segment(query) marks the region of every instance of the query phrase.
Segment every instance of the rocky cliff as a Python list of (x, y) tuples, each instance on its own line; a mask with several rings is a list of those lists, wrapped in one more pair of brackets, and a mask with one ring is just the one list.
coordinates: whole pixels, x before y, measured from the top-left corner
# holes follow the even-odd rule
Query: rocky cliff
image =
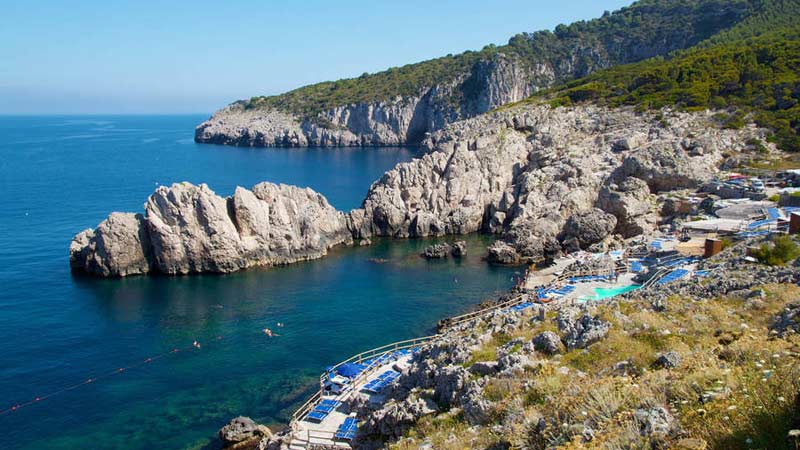
[(308, 189), (263, 183), (250, 190), (238, 188), (231, 198), (218, 197), (205, 185), (178, 184), (159, 188), (146, 202), (144, 215), (114, 213), (94, 230), (85, 230), (74, 237), (70, 251), (73, 269), (101, 276), (122, 276), (154, 272), (172, 274), (229, 272), (255, 266), (282, 264), (322, 257), (332, 246), (374, 236), (419, 237), (482, 232), (502, 235), (487, 255), (492, 262), (513, 264), (550, 257), (579, 248), (585, 249), (652, 231), (658, 222), (658, 198), (675, 190), (697, 188), (713, 177), (726, 155), (756, 153), (752, 143), (765, 141), (767, 132), (750, 125), (739, 130), (721, 129), (711, 112), (683, 113), (668, 110), (640, 114), (632, 109), (583, 106), (555, 109), (545, 105), (525, 105), (459, 122), (429, 136), (424, 142), (427, 152), (422, 158), (397, 165), (372, 185), (361, 208), (345, 213), (334, 210), (322, 196)]
[(478, 52), (468, 52), (411, 65), (357, 78), (316, 84), (273, 97), (258, 97), (234, 103), (218, 111), (196, 128), (196, 142), (259, 147), (286, 146), (354, 146), (418, 144), (430, 133), (441, 129), (450, 123), (472, 117), (527, 97), (536, 91), (616, 65), (638, 61), (690, 47), (732, 27), (759, 11), (760, 2), (711, 0), (689, 1), (643, 1), (591, 21), (559, 26), (553, 31), (521, 34), (513, 37), (506, 46), (491, 45)]
[[(746, 142), (752, 138), (765, 139), (765, 132), (752, 127), (736, 130), (721, 130), (710, 113), (638, 113), (631, 109), (614, 109), (592, 106), (553, 109), (543, 104), (489, 114), (451, 125), (426, 140), (427, 154), (419, 159), (399, 165), (373, 184), (361, 210), (351, 212), (356, 236), (422, 237), (475, 232), (504, 233), (512, 251), (500, 243), (495, 251), (510, 253), (510, 258), (500, 258), (499, 262), (518, 262), (518, 257), (535, 259), (561, 250), (564, 245), (587, 247), (606, 238), (598, 230), (617, 233), (624, 238), (634, 236), (655, 225), (656, 195), (675, 190), (698, 187), (713, 176), (725, 153), (753, 151)], [(610, 226), (597, 226), (598, 222), (611, 223), (610, 214), (614, 220)]]
[(70, 264), (73, 270), (99, 276), (124, 276), (150, 273), (181, 274), (210, 272), (219, 273), (231, 272), (254, 266), (280, 265), (324, 256), (329, 248), (352, 240), (345, 215), (335, 210), (323, 196), (311, 190), (291, 186), (260, 183), (249, 190), (239, 187), (231, 197), (221, 198), (205, 185), (195, 186), (188, 182), (157, 189), (147, 200), (144, 215), (128, 213), (113, 213), (94, 230), (88, 229), (75, 236), (70, 247)]

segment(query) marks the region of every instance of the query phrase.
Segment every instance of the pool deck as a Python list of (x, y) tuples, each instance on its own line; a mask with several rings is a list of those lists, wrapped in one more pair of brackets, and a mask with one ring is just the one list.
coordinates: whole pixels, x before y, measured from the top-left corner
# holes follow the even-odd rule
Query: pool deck
[(336, 395), (325, 395), (322, 399), (340, 401), (341, 405), (329, 414), (320, 422), (312, 421), (304, 418), (295, 422), (294, 437), (289, 449), (305, 449), (311, 446), (323, 446), (330, 448), (350, 449), (351, 447), (348, 442), (335, 439), (335, 433), (347, 417), (355, 416), (349, 409), (350, 402), (357, 397), (365, 398), (369, 403), (382, 404), (385, 400), (385, 395), (380, 393), (369, 393), (362, 390), (367, 383), (374, 380), (387, 370), (394, 370), (401, 373), (411, 362), (413, 355), (409, 354), (402, 356), (395, 360), (376, 367), (368, 376), (350, 385), (343, 393)]
[(615, 288), (619, 288), (635, 284), (634, 279), (637, 274), (631, 273), (627, 273), (625, 274), (621, 274), (616, 282), (591, 282), (575, 284), (576, 288), (572, 293), (564, 297), (565, 301), (584, 299), (595, 300), (597, 294), (595, 289), (600, 288), (606, 289)]

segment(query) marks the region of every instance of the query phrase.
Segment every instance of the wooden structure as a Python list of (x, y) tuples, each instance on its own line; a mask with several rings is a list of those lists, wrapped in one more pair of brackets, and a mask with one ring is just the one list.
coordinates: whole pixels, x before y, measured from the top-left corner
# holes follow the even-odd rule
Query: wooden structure
[(790, 216), (789, 229), (789, 233), (792, 234), (800, 234), (800, 214), (798, 213), (792, 213)]
[(711, 238), (705, 240), (705, 248), (704, 257), (707, 258), (713, 257), (722, 251), (722, 241), (718, 239), (709, 239)]

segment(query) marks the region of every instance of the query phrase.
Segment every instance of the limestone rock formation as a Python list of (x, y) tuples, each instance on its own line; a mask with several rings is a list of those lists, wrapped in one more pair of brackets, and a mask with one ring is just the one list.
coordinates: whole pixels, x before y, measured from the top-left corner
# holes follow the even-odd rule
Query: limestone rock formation
[(591, 245), (600, 242), (612, 233), (616, 226), (617, 220), (615, 216), (596, 208), (573, 215), (566, 222), (562, 235), (562, 240), (571, 239), (575, 239), (581, 249), (585, 249)]
[(262, 182), (249, 191), (238, 187), (233, 196), (226, 198), (218, 196), (206, 185), (195, 186), (189, 183), (179, 183), (168, 187), (160, 187), (147, 199), (144, 215), (114, 213), (95, 230), (84, 230), (73, 239), (70, 249), (70, 259), (73, 270), (101, 276), (123, 276), (153, 272), (168, 274), (183, 274), (209, 272), (225, 273), (255, 266), (277, 265), (322, 257), (333, 246), (352, 241), (345, 215), (331, 207), (323, 196), (311, 190)]
[(104, 276), (122, 276), (144, 274), (151, 270), (152, 258), (150, 239), (145, 227), (143, 216), (139, 214), (115, 212), (97, 226), (96, 230), (87, 229), (76, 235), (70, 245), (70, 267), (75, 270), (81, 270), (93, 275)]
[(220, 430), (218, 434), (220, 439), (224, 445), (228, 446), (257, 438), (270, 438), (272, 435), (269, 429), (256, 423), (248, 417), (239, 416), (233, 419)]
[[(667, 2), (663, 5), (637, 4), (599, 19), (561, 27), (555, 32), (522, 33), (510, 39), (507, 45), (442, 58), (351, 79), (317, 84), (272, 97), (259, 97), (230, 104), (196, 128), (196, 142), (253, 146), (339, 146), (417, 144), (429, 133), (435, 132), (454, 122), (479, 115), (505, 105), (523, 100), (535, 92), (616, 65), (638, 61), (690, 47), (735, 24), (747, 16), (748, 10), (738, 2), (693, 2), (689, 4)], [(646, 132), (613, 137), (614, 148), (626, 151), (638, 146), (637, 139)], [(697, 145), (691, 151), (707, 150), (706, 145)]]
[[(433, 236), (474, 232), (505, 233), (504, 244), (497, 244), (490, 249), (489, 260), (501, 263), (516, 263), (529, 259), (538, 259), (560, 250), (560, 242), (574, 238), (578, 245), (584, 247), (604, 238), (616, 217), (613, 232), (632, 237), (654, 227), (656, 214), (653, 193), (696, 186), (713, 175), (722, 159), (721, 149), (745, 150), (747, 138), (763, 135), (763, 131), (750, 127), (740, 130), (719, 130), (710, 113), (679, 113), (664, 111), (669, 120), (658, 120), (656, 115), (638, 113), (630, 109), (613, 109), (591, 106), (552, 109), (543, 105), (530, 105), (481, 116), (451, 125), (426, 139), (427, 154), (421, 158), (396, 166), (372, 186), (353, 226), (359, 235), (377, 235), (399, 237)], [(702, 154), (686, 150), (686, 135), (694, 136), (690, 148), (703, 147)]]

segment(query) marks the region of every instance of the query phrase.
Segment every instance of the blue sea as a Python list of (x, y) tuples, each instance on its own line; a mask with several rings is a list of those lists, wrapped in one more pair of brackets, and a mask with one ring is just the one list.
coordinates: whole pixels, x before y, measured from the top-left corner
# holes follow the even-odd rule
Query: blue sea
[[(192, 128), (206, 117), (194, 116), (0, 117), (0, 401), (0, 449), (209, 449), (216, 431), (234, 416), (245, 415), (267, 424), (281, 425), (317, 384), (324, 367), (374, 346), (431, 333), (438, 319), (461, 312), (513, 284), (514, 269), (488, 267), (481, 259), (488, 241), (481, 237), (469, 237), (469, 256), (461, 261), (425, 261), (417, 255), (430, 240), (378, 240), (370, 247), (337, 249), (324, 259), (285, 267), (253, 270), (224, 276), (146, 277), (106, 280), (72, 276), (68, 266), (68, 245), (74, 233), (96, 225), (112, 211), (142, 211), (144, 201), (157, 186), (182, 181), (207, 184), (219, 194), (230, 195), (237, 186), (249, 187), (263, 180), (309, 186), (325, 195), (334, 206), (345, 211), (359, 206), (370, 184), (394, 164), (417, 156), (414, 148), (320, 149), (248, 149), (194, 144)], [(281, 335), (269, 339), (260, 330), (268, 326)]]

